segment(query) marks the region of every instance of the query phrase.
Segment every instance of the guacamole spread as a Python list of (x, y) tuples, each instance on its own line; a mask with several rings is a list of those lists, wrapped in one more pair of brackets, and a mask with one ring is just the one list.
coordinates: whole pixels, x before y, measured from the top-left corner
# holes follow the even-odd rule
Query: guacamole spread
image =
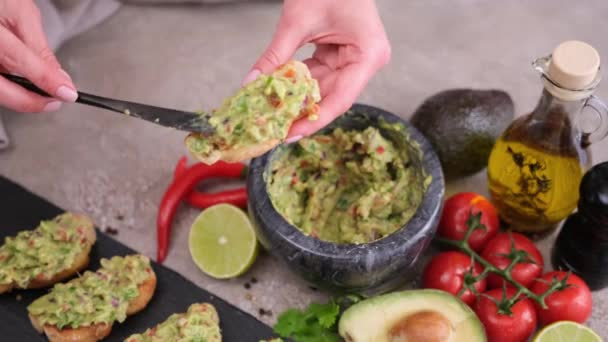
[(14, 283), (21, 288), (25, 288), (35, 279), (43, 280), (52, 278), (56, 274), (72, 266), (76, 257), (93, 243), (86, 238), (86, 229), (92, 229), (92, 223), (87, 217), (66, 213), (51, 220), (44, 221), (34, 230), (23, 231), (12, 237), (6, 237), (5, 242), (0, 248), (0, 284), (9, 284)]
[(80, 277), (64, 284), (56, 284), (48, 294), (34, 301), (28, 308), (29, 314), (36, 316), (41, 324), (55, 325), (60, 329), (65, 327), (76, 328), (101, 323), (123, 322), (126, 318), (129, 301), (139, 296), (138, 286), (149, 278), (152, 273), (148, 257), (140, 255), (132, 255), (123, 257), (116, 256), (109, 259), (101, 259), (101, 268), (95, 272), (87, 271)]
[(293, 121), (301, 117), (306, 117), (315, 121), (318, 117), (318, 107), (316, 103), (320, 100), (318, 84), (311, 76), (306, 65), (300, 62), (291, 61), (269, 75), (261, 75), (255, 80), (246, 85), (232, 97), (228, 99), (216, 110), (209, 114), (203, 114), (215, 130), (214, 134), (210, 136), (202, 136), (194, 133), (186, 139), (186, 145), (193, 154), (209, 158), (223, 150), (235, 150), (266, 142), (272, 140), (281, 140), (285, 138)]
[(268, 192), (275, 208), (292, 224), (308, 235), (327, 241), (338, 243), (367, 243), (384, 237), (394, 232), (406, 223), (416, 212), (430, 181), (411, 154), (414, 149), (406, 148), (398, 149), (373, 126), (361, 131), (346, 131), (339, 127), (328, 134), (320, 134), (300, 140), (298, 144), (279, 153), (271, 163), (268, 181)]
[(205, 303), (191, 305), (186, 313), (177, 313), (172, 315), (165, 321), (141, 334), (135, 334), (126, 339), (125, 342), (162, 342), (166, 341), (179, 342), (222, 342), (221, 333), (219, 325), (219, 318), (215, 309), (212, 305)]

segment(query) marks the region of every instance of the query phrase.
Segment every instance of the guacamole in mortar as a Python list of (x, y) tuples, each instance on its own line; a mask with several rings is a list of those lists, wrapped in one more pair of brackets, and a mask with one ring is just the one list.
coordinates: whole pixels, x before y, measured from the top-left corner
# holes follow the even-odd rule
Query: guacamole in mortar
[(396, 231), (414, 215), (419, 206), (431, 180), (417, 164), (410, 154), (416, 149), (398, 148), (381, 134), (378, 128), (369, 127), (362, 131), (347, 131), (339, 127), (327, 134), (321, 134), (300, 140), (296, 146), (284, 150), (272, 161), (267, 181), (268, 193), (275, 208), (289, 222), (308, 235), (330, 242), (360, 244), (380, 239)]

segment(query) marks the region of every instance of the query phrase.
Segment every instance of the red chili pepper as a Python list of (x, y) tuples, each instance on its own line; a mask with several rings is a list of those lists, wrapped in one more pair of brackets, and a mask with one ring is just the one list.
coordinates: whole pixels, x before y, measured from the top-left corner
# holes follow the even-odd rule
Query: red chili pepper
[[(191, 206), (203, 209), (217, 204), (224, 203), (232, 204), (241, 208), (246, 208), (247, 204), (247, 192), (245, 187), (241, 188), (217, 192), (208, 194), (200, 191), (193, 187), (189, 193), (185, 197), (186, 202)], [(182, 157), (176, 165), (174, 173), (174, 179), (181, 177), (188, 169), (186, 157)], [(226, 163), (239, 169), (243, 168), (243, 164), (237, 163)], [(238, 177), (244, 177), (246, 169), (245, 167), (242, 172)], [(229, 175), (223, 175), (219, 177), (232, 178), (236, 178)]]
[[(246, 165), (239, 163), (226, 163), (221, 161), (211, 165), (207, 165), (202, 163), (196, 164), (184, 171), (180, 176), (175, 178), (165, 193), (161, 201), (157, 218), (157, 239), (158, 241), (157, 262), (162, 263), (167, 255), (171, 229), (171, 225), (177, 209), (182, 201), (200, 181), (214, 177), (226, 177), (235, 178), (242, 177), (246, 170)], [(225, 199), (232, 199), (219, 196), (219, 194), (225, 194), (225, 192), (215, 194), (205, 195), (206, 204), (230, 203)], [(175, 170), (181, 170), (187, 163), (181, 158)]]

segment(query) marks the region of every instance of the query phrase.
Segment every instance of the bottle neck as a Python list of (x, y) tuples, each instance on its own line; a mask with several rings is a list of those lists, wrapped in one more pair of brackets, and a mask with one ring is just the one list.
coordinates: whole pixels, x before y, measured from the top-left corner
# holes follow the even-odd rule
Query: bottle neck
[(537, 105), (532, 114), (533, 119), (542, 120), (552, 120), (563, 121), (567, 120), (571, 123), (575, 122), (585, 103), (586, 98), (575, 100), (564, 100), (557, 97), (550, 93), (547, 89), (543, 89), (542, 95)]

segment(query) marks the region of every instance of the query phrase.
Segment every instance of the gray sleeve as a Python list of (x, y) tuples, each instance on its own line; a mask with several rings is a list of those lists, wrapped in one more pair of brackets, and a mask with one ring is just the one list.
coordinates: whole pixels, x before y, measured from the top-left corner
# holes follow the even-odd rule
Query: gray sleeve
[(43, 24), (51, 49), (55, 50), (60, 47), (62, 43), (79, 34), (93, 27), (114, 13), (121, 5), (120, 1), (114, 0), (35, 0), (41, 12)]

